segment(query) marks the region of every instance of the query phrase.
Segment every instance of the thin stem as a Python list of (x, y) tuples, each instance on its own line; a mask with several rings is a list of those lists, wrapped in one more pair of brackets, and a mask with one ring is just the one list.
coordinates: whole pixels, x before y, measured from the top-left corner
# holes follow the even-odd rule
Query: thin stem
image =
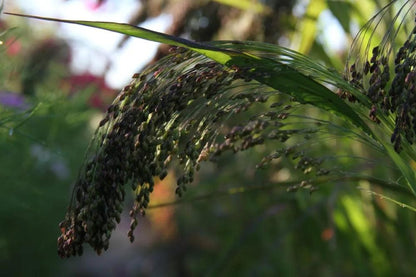
[[(185, 199), (179, 199), (174, 201), (151, 205), (149, 205), (147, 209), (151, 209), (160, 208), (182, 204), (189, 203), (221, 197), (237, 194), (243, 193), (256, 192), (271, 189), (275, 189), (279, 186), (280, 188), (286, 186), (290, 186), (295, 185), (300, 183), (302, 181), (291, 181), (287, 182), (280, 182), (276, 184), (263, 185), (251, 187), (239, 187), (231, 188), (197, 196), (191, 198)], [(348, 182), (367, 181), (371, 183), (380, 187), (385, 188), (403, 195), (415, 197), (414, 196), (409, 189), (392, 182), (389, 182), (384, 180), (369, 176), (357, 175), (348, 176), (323, 178), (313, 181), (313, 184), (316, 185), (327, 183), (336, 182)]]

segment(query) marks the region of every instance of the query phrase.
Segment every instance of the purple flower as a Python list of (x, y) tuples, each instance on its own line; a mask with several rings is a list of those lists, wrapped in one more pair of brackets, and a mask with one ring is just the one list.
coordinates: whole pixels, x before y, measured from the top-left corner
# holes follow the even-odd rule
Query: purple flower
[(24, 96), (21, 95), (13, 92), (5, 91), (0, 91), (0, 105), (7, 107), (19, 109), (25, 109), (29, 107), (28, 103), (25, 100)]

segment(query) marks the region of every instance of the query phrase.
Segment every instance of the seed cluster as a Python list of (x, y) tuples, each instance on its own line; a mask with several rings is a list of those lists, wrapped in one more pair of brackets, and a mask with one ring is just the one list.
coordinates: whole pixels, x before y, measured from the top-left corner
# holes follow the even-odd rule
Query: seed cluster
[(415, 84), (416, 78), (416, 27), (409, 38), (399, 50), (394, 61), (395, 65), (395, 75), (389, 92), (390, 102), (390, 110), (396, 112), (396, 125), (391, 139), (395, 146), (396, 151), (400, 151), (401, 134), (411, 143), (415, 142), (416, 122), (416, 88)]
[[(154, 178), (165, 178), (171, 161), (176, 161), (181, 172), (177, 181), (176, 193), (179, 197), (186, 191), (187, 185), (193, 181), (195, 172), (199, 169), (201, 161), (214, 160), (226, 151), (239, 152), (269, 142), (284, 143), (295, 135), (306, 138), (317, 132), (317, 128), (292, 128), (286, 123), (291, 114), (293, 106), (286, 104), (286, 100), (283, 96), (279, 98), (279, 102), (269, 103), (270, 96), (276, 97), (279, 93), (263, 86), (253, 80), (260, 76), (262, 72), (234, 66), (227, 68), (206, 58), (182, 49), (174, 48), (171, 55), (139, 74), (135, 74), (131, 83), (122, 90), (108, 110), (104, 118), (100, 123), (90, 149), (90, 158), (83, 167), (74, 188), (71, 203), (65, 218), (60, 225), (62, 235), (58, 239), (58, 253), (62, 258), (82, 254), (84, 242), (88, 244), (99, 254), (108, 248), (111, 234), (120, 220), (125, 194), (125, 185), (131, 186), (135, 194), (135, 201), (129, 212), (131, 220), (128, 236), (133, 242), (138, 215), (144, 215), (154, 186)], [(298, 162), (297, 168), (304, 173), (308, 173), (321, 163), (300, 153), (297, 158)], [(237, 121), (233, 123), (231, 118), (243, 112), (251, 118)], [(288, 155), (294, 155), (288, 148)]]
[(380, 111), (385, 113), (390, 112), (395, 115), (395, 128), (390, 140), (394, 145), (396, 151), (400, 153), (402, 137), (406, 138), (409, 143), (415, 142), (416, 126), (416, 88), (415, 84), (416, 76), (416, 26), (403, 45), (396, 53), (394, 59), (394, 73), (391, 81), (391, 75), (389, 62), (390, 52), (385, 50), (387, 45), (373, 47), (371, 59), (363, 64), (362, 69), (358, 70), (355, 62), (349, 69), (350, 77), (349, 79), (350, 83), (362, 89), (371, 101), (373, 105), (370, 110), (369, 117), (374, 121), (378, 123), (380, 122), (376, 114)]
[[(195, 169), (207, 153), (208, 139), (212, 139), (209, 129), (228, 112), (238, 112), (244, 110), (248, 101), (235, 100), (233, 105), (220, 105), (217, 96), (224, 87), (241, 78), (241, 74), (235, 69), (230, 70), (214, 62), (205, 60), (192, 66), (192, 54), (176, 48), (172, 55), (141, 74), (135, 74), (134, 79), (130, 85), (126, 86), (109, 108), (105, 117), (100, 123), (94, 141), (95, 148), (90, 159), (83, 168), (74, 188), (71, 204), (64, 220), (60, 225), (62, 234), (58, 239), (58, 254), (64, 257), (83, 253), (83, 243), (89, 243), (98, 253), (108, 248), (112, 230), (120, 220), (125, 194), (124, 185), (130, 184), (136, 195), (134, 205), (130, 211), (131, 223), (128, 235), (132, 242), (134, 238), (133, 231), (137, 225), (137, 215), (145, 213), (154, 184), (153, 177), (163, 179), (167, 174), (167, 167), (174, 157), (182, 166), (183, 174), (177, 181), (176, 193), (180, 196), (186, 189), (186, 184), (192, 182)], [(182, 110), (189, 109), (195, 111), (202, 102), (206, 115), (199, 120), (192, 119)]]

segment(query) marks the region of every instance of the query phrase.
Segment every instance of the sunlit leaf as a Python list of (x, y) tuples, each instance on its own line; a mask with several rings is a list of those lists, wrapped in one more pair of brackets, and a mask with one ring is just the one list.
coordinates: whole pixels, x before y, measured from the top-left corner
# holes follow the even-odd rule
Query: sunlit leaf
[(351, 12), (353, 8), (353, 5), (349, 2), (346, 1), (328, 0), (327, 3), (329, 9), (332, 13), (338, 20), (346, 33), (350, 33), (351, 16)]
[(254, 13), (265, 14), (270, 14), (271, 12), (270, 8), (262, 4), (258, 1), (244, 0), (212, 0), (215, 2), (237, 8), (242, 10), (256, 12)]
[[(115, 32), (131, 36), (153, 41), (187, 48), (194, 51), (202, 54), (220, 63), (230, 67), (235, 66), (250, 70), (254, 79), (271, 87), (293, 96), (298, 101), (302, 103), (308, 103), (335, 113), (347, 119), (370, 135), (372, 132), (365, 122), (358, 116), (354, 110), (335, 94), (327, 88), (319, 83), (284, 64), (243, 52), (233, 51), (195, 42), (146, 29), (126, 24), (121, 23), (72, 20), (67, 20), (24, 15), (18, 15), (31, 18), (83, 25)], [(12, 15), (17, 15), (19, 14), (6, 13)]]
[(312, 46), (316, 36), (317, 28), (317, 22), (318, 18), (321, 13), (326, 7), (326, 0), (315, 0), (313, 1), (309, 1), (305, 14), (296, 28), (300, 31), (294, 35), (294, 44), (297, 50), (301, 53), (308, 54)]

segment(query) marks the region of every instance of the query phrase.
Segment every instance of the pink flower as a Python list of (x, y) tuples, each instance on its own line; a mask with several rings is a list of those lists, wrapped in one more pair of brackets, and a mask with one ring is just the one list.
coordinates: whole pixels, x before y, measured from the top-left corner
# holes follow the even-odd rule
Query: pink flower
[(106, 0), (97, 0), (93, 1), (89, 0), (90, 1), (86, 1), (86, 5), (89, 10), (93, 10), (94, 11), (98, 9), (103, 5)]
[(74, 94), (81, 90), (89, 88), (93, 88), (94, 90), (88, 102), (91, 107), (97, 108), (104, 111), (113, 100), (116, 95), (116, 91), (109, 87), (105, 81), (104, 77), (97, 76), (90, 73), (86, 73), (78, 75), (73, 75), (66, 80), (65, 83), (69, 83), (70, 87), (70, 94)]
[(7, 39), (5, 43), (6, 49), (6, 54), (9, 56), (15, 56), (19, 54), (22, 48), (22, 46), (21, 44), (16, 38), (12, 37), (8, 39)]

